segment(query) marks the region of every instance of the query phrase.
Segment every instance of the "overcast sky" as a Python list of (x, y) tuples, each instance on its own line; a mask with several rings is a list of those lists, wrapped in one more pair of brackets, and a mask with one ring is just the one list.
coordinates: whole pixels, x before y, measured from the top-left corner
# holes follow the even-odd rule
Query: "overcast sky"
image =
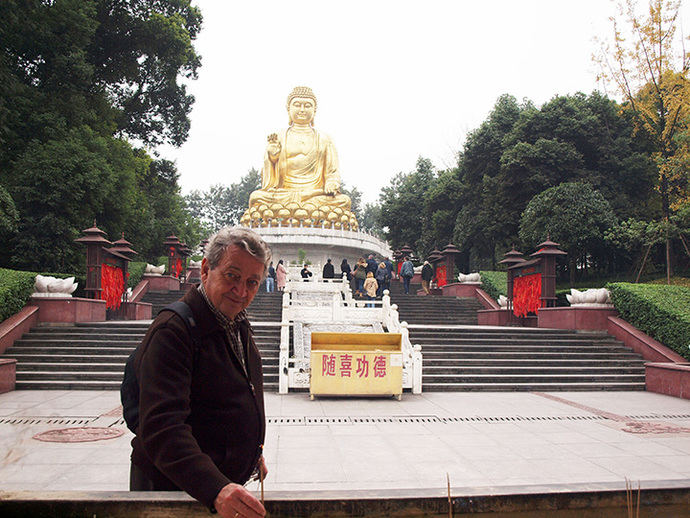
[[(338, 151), (342, 181), (349, 187), (356, 186), (363, 194), (363, 202), (376, 202), (379, 192), (396, 173), (413, 171), (419, 155), (430, 159), (439, 170), (453, 166), (467, 134), (484, 121), (499, 96), (505, 93), (541, 104), (555, 96), (596, 90), (596, 66), (590, 58), (596, 47), (593, 36), (610, 36), (609, 16), (614, 13), (614, 5), (606, 0), (471, 0), (263, 1), (195, 0), (204, 15), (203, 29), (194, 45), (203, 59), (198, 79), (188, 85), (195, 98), (189, 139), (181, 148), (159, 147), (160, 156), (176, 161), (183, 193), (217, 184), (233, 184), (252, 167), (261, 169), (267, 135), (287, 126), (286, 97), (295, 85), (311, 86), (319, 103), (314, 126), (331, 136)], [(682, 13), (685, 27), (690, 26), (690, 2), (686, 0)]]

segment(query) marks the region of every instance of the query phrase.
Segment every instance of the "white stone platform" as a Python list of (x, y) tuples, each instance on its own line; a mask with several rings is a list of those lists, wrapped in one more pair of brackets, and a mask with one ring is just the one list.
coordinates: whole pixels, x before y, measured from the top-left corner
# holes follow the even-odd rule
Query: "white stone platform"
[(297, 261), (300, 248), (306, 252), (306, 259), (312, 263), (315, 274), (326, 263), (326, 259), (331, 258), (338, 274), (341, 261), (345, 257), (353, 267), (358, 258), (374, 254), (380, 257), (392, 257), (392, 252), (387, 243), (368, 233), (337, 229), (306, 227), (272, 227), (260, 228), (253, 227), (252, 230), (259, 234), (271, 248), (273, 253), (274, 265), (280, 259), (290, 262)]

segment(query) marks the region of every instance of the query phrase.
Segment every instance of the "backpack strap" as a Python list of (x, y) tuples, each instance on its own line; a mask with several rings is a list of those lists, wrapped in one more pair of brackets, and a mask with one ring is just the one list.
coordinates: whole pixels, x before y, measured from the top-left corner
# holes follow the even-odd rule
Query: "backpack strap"
[(159, 314), (163, 311), (171, 311), (177, 314), (182, 319), (186, 326), (192, 342), (194, 354), (193, 359), (193, 365), (196, 365), (200, 347), (199, 329), (194, 318), (191, 308), (188, 304), (180, 300), (178, 300), (166, 306), (160, 310)]

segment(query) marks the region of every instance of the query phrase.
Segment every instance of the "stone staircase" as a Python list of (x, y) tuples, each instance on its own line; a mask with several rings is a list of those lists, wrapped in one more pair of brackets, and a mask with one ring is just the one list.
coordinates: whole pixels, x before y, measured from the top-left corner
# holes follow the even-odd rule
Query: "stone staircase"
[[(399, 305), (401, 319), (410, 323), (410, 340), (421, 345), (424, 358), (423, 391), (565, 391), (588, 390), (644, 390), (644, 368), (642, 358), (605, 333), (599, 333), (512, 327), (496, 328), (474, 326), (479, 305), (474, 299), (459, 299), (447, 297), (402, 295), (402, 286), (392, 286), (392, 302)], [(16, 342), (3, 356), (17, 359), (17, 389), (119, 389), (125, 361), (144, 336), (149, 322), (121, 321), (70, 325), (40, 325)], [(264, 364), (265, 391), (277, 391), (282, 293), (259, 292), (248, 309)], [(150, 292), (146, 297), (154, 306), (154, 315), (165, 305), (181, 297), (182, 292)]]
[[(79, 323), (67, 326), (61, 325), (42, 324), (32, 329), (5, 352), (4, 356), (17, 359), (16, 389), (90, 390), (119, 389), (128, 356), (142, 340), (149, 325), (150, 321), (109, 321), (94, 323)], [(262, 293), (262, 297), (257, 296), (250, 307), (250, 319), (254, 325), (255, 338), (263, 360), (264, 372), (264, 386), (266, 391), (278, 391), (278, 361), (280, 337), (279, 327), (282, 295)], [(154, 316), (163, 306), (182, 297), (181, 292), (153, 292)]]
[[(278, 292), (268, 293), (264, 291), (259, 291), (250, 305), (247, 309), (250, 322), (273, 322), (278, 323), (281, 321), (282, 309), (282, 293)], [(181, 298), (185, 293), (181, 291), (148, 291), (142, 299), (142, 302), (152, 303), (152, 315), (157, 315), (160, 310), (167, 305)]]
[(644, 362), (641, 357), (605, 333), (527, 328), (453, 328), (449, 327), (427, 328), (413, 328), (409, 329), (411, 343), (422, 345), (423, 361), (423, 391), (562, 391), (645, 390)]
[(391, 284), (391, 303), (398, 305), (400, 321), (405, 321), (409, 324), (446, 325), (477, 325), (477, 311), (484, 308), (475, 298), (463, 298), (436, 296), (416, 296), (417, 289), (421, 289), (421, 285), (412, 284), (409, 295), (404, 294), (402, 284), (394, 280)]

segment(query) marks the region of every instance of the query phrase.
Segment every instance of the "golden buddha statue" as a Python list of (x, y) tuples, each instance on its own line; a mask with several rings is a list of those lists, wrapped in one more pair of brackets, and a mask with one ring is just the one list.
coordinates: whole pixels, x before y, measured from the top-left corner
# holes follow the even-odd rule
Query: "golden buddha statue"
[(295, 87), (288, 97), (286, 104), (291, 123), (285, 131), (269, 135), (264, 160), (261, 189), (253, 192), (249, 200), (249, 207), (241, 219), (241, 224), (252, 227), (263, 226), (313, 226), (356, 230), (358, 226), (356, 218), (351, 212), (351, 201), (349, 197), (341, 193), (337, 154), (331, 138), (312, 127), (318, 101), (309, 87)]

